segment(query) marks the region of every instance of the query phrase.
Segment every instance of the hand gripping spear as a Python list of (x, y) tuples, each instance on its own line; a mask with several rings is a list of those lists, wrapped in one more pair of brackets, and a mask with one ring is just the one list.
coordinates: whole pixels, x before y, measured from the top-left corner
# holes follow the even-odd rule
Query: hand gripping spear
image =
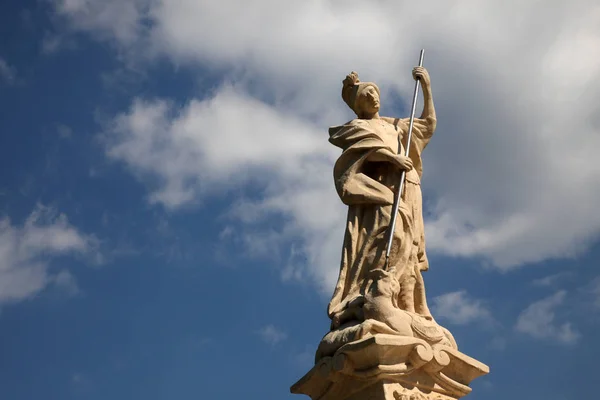
[[(387, 246), (385, 256), (385, 264), (384, 269), (389, 270), (389, 259), (391, 251), (396, 222), (398, 216), (399, 206), (404, 187), (406, 175), (406, 171), (402, 169), (399, 185), (395, 197), (393, 205), (391, 222), (388, 228), (387, 235)], [(419, 79), (415, 83), (412, 106), (407, 139), (407, 143), (405, 151), (405, 156), (409, 156), (413, 128), (419, 88)], [(424, 49), (420, 50), (419, 66), (423, 66)], [(398, 153), (399, 155), (402, 147), (401, 142), (401, 138), (399, 135), (398, 142)]]

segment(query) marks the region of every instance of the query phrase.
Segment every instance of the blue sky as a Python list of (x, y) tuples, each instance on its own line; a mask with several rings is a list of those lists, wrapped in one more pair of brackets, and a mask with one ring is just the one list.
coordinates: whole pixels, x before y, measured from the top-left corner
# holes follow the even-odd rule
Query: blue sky
[(426, 230), (431, 268), (425, 277), (432, 314), (453, 332), (462, 351), (490, 365), (491, 374), (474, 382), (470, 399), (589, 399), (595, 394), (595, 358), (600, 351), (596, 339), (600, 325), (599, 219), (596, 206), (600, 200), (599, 122), (600, 8), (590, 0), (539, 8), (536, 1), (504, 2), (502, 7), (465, 0), (445, 4), (314, 0), (303, 5), (259, 0), (248, 5), (233, 1), (89, 0), (32, 0), (0, 4), (0, 380), (2, 399), (101, 399), (296, 398), (288, 388), (310, 368), (316, 346), (329, 325), (325, 310), (338, 270), (345, 210), (334, 192), (331, 170), (338, 151), (327, 142), (327, 129), (353, 117), (340, 98), (341, 79), (352, 70), (382, 86), (384, 115), (405, 116), (412, 86), (410, 71), (424, 46), (438, 114), (438, 129), (423, 159)]

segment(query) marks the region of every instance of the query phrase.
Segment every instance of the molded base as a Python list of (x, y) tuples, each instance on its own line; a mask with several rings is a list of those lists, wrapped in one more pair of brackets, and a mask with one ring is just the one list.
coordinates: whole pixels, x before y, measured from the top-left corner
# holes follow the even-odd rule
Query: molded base
[(489, 373), (489, 367), (455, 349), (445, 346), (433, 346), (418, 338), (379, 334), (343, 346), (331, 357), (324, 357), (302, 378), (290, 388), (292, 393), (309, 395), (312, 400), (442, 400), (457, 399), (469, 393), (472, 389), (467, 385), (475, 378)]

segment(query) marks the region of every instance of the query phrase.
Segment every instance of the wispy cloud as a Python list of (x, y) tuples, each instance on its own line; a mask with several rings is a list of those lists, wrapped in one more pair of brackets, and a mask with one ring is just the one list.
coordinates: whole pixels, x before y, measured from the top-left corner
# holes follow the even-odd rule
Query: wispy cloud
[(594, 305), (598, 308), (600, 308), (600, 278), (598, 278), (594, 280), (593, 291), (594, 296), (595, 294)]
[(291, 362), (293, 366), (301, 370), (307, 370), (311, 368), (314, 364), (315, 355), (315, 351), (314, 344), (310, 346), (306, 346), (302, 351), (291, 352), (290, 357)]
[(460, 325), (464, 325), (476, 322), (481, 322), (488, 324), (493, 321), (492, 314), (483, 301), (473, 298), (468, 295), (466, 291), (462, 290), (441, 295), (432, 299), (432, 312), (434, 317), (446, 320), (453, 324)]
[(143, 19), (146, 15), (143, 11), (148, 10), (148, 6), (155, 0), (103, 0), (99, 1), (79, 0), (51, 0), (55, 7), (56, 15), (59, 19), (59, 23), (66, 23), (69, 29), (77, 31), (93, 31), (107, 39), (115, 38), (122, 43), (129, 43), (137, 39), (143, 26)]
[(580, 334), (573, 328), (570, 322), (559, 323), (555, 322), (556, 314), (556, 309), (564, 303), (566, 296), (566, 291), (559, 291), (552, 295), (529, 305), (526, 309), (522, 311), (517, 320), (515, 327), (516, 331), (529, 335), (534, 338), (539, 339), (547, 339), (559, 342), (565, 344), (573, 344), (580, 338)]
[(68, 126), (64, 124), (57, 124), (56, 129), (58, 134), (60, 138), (67, 139), (71, 137), (73, 133), (72, 129)]
[(89, 379), (83, 374), (79, 372), (76, 372), (71, 375), (71, 380), (72, 384), (76, 385), (80, 385), (89, 383)]
[(79, 396), (83, 395), (88, 394), (94, 389), (94, 383), (90, 376), (80, 371), (71, 373), (70, 384), (70, 388), (75, 394)]
[(533, 285), (538, 286), (545, 287), (558, 285), (562, 282), (569, 280), (573, 277), (573, 273), (569, 271), (566, 271), (555, 274), (536, 279), (532, 283)]
[(592, 280), (582, 288), (583, 292), (585, 293), (588, 300), (594, 307), (600, 310), (600, 275)]
[(502, 351), (506, 349), (507, 345), (507, 340), (505, 337), (497, 336), (492, 339), (488, 346), (489, 349), (498, 351)]
[(270, 345), (275, 345), (287, 339), (287, 335), (285, 332), (271, 324), (269, 324), (260, 329), (258, 333), (264, 342)]
[(70, 224), (64, 214), (58, 214), (54, 209), (38, 205), (29, 216), (22, 226), (14, 226), (8, 217), (0, 218), (0, 304), (14, 303), (34, 296), (49, 285), (54, 284), (71, 294), (75, 294), (79, 291), (73, 277), (68, 271), (63, 270), (54, 275), (49, 269), (49, 262), (53, 257), (72, 254), (84, 254), (94, 250), (96, 238), (83, 234)]
[(12, 84), (15, 83), (16, 79), (16, 69), (10, 65), (9, 65), (7, 61), (0, 57), (0, 81), (3, 81), (8, 84)]
[(81, 291), (74, 276), (67, 270), (63, 270), (58, 273), (52, 277), (52, 280), (55, 285), (66, 293), (71, 296), (79, 295)]

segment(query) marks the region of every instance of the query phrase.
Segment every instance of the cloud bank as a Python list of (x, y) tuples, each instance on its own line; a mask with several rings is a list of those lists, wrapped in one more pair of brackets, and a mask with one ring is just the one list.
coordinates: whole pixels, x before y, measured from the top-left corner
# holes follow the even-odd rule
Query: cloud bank
[[(600, 165), (594, 152), (600, 145), (600, 87), (594, 83), (600, 78), (600, 6), (594, 1), (565, 2), (511, 1), (498, 4), (469, 0), (447, 2), (365, 1), (314, 0), (295, 4), (263, 0), (247, 3), (234, 1), (156, 0), (101, 1), (97, 0), (53, 0), (55, 11), (72, 31), (85, 32), (110, 43), (129, 62), (142, 64), (165, 58), (178, 66), (226, 71), (226, 81), (214, 92), (177, 106), (169, 99), (133, 99), (131, 107), (116, 116), (105, 133), (108, 157), (119, 161), (149, 186), (149, 201), (174, 209), (196, 204), (205, 196), (222, 195), (230, 187), (259, 189), (259, 200), (241, 200), (245, 211), (238, 220), (258, 236), (271, 231), (256, 227), (256, 222), (275, 212), (287, 221), (278, 233), (295, 239), (308, 261), (292, 266), (292, 275), (306, 272), (325, 287), (330, 287), (337, 273), (345, 210), (332, 190), (331, 169), (336, 153), (327, 142), (326, 128), (352, 118), (339, 96), (342, 78), (354, 69), (366, 80), (376, 80), (383, 89), (384, 112), (389, 115), (406, 116), (412, 84), (410, 73), (422, 46), (426, 49), (425, 65), (431, 73), (438, 118), (438, 130), (424, 156), (424, 190), (426, 197), (426, 228), (429, 251), (457, 257), (475, 257), (504, 270), (553, 258), (576, 257), (598, 238), (600, 219), (595, 207), (600, 201)], [(404, 103), (392, 100), (397, 93)]]

